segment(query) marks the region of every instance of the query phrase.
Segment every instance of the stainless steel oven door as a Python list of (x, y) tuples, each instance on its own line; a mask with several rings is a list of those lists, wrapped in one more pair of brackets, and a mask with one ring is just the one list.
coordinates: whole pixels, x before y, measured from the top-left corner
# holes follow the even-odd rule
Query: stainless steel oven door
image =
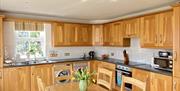
[[(132, 72), (129, 72), (118, 69), (116, 69), (116, 84), (117, 86), (121, 86), (122, 82), (122, 75), (124, 75), (128, 77), (132, 77)], [(133, 88), (132, 87), (132, 85), (130, 84), (125, 84), (125, 87), (129, 89)]]

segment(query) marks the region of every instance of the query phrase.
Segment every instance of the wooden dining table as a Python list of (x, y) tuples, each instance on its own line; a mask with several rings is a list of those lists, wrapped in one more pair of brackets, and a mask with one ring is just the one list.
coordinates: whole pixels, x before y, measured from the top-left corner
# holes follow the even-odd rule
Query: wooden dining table
[[(48, 87), (49, 90), (47, 91), (80, 91), (79, 88), (79, 83), (77, 82), (72, 82), (68, 83), (55, 85)], [(108, 91), (108, 90), (96, 84), (92, 84), (94, 83), (90, 84), (87, 91)]]

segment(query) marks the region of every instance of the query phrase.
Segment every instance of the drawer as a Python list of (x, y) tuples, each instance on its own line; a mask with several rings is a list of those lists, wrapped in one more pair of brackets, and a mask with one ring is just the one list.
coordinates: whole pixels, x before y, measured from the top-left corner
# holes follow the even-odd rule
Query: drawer
[(106, 62), (101, 62), (97, 65), (100, 67), (106, 68), (111, 70), (115, 70), (115, 64), (110, 63)]

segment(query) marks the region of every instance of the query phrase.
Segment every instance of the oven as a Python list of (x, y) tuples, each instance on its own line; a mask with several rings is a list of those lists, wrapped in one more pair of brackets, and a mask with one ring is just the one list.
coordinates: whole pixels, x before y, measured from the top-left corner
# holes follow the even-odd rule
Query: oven
[[(116, 84), (117, 86), (121, 86), (122, 82), (122, 75), (124, 75), (128, 77), (132, 77), (132, 69), (130, 67), (119, 65), (117, 65), (116, 68)], [(126, 90), (127, 89), (129, 90), (132, 89), (132, 85), (127, 83), (125, 83)]]

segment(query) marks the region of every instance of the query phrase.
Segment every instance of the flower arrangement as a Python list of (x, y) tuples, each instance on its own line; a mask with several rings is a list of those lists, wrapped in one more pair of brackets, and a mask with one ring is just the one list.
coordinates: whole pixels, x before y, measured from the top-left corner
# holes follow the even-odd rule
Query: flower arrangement
[(90, 84), (91, 80), (91, 76), (95, 74), (95, 72), (92, 73), (88, 72), (88, 68), (81, 68), (77, 70), (74, 75), (74, 78), (79, 81), (79, 87), (80, 91), (86, 91), (88, 87)]

